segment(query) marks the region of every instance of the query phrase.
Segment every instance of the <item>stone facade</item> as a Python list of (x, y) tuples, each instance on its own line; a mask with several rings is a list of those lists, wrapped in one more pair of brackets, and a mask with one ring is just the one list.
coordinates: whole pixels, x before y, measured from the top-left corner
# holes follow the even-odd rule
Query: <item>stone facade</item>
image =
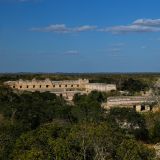
[(70, 80), (56, 81), (51, 81), (50, 79), (42, 80), (38, 80), (34, 79), (30, 81), (29, 80), (25, 80), (11, 81), (5, 82), (5, 85), (7, 85), (14, 89), (17, 89), (21, 91), (32, 91), (30, 92), (38, 91), (43, 92), (48, 91), (57, 95), (62, 96), (67, 99), (72, 101), (74, 94), (78, 93), (79, 94), (85, 94), (89, 93), (94, 90), (106, 92), (113, 90), (116, 90), (116, 85), (112, 84), (93, 83), (89, 83), (89, 80), (87, 79)]
[(115, 107), (124, 107), (133, 108), (137, 111), (140, 112), (151, 111), (152, 109), (152, 104), (156, 102), (150, 97), (138, 96), (121, 96), (119, 97), (110, 97), (107, 99), (107, 103), (103, 103), (102, 105), (105, 109), (109, 109)]
[(116, 85), (112, 84), (97, 83), (90, 83), (86, 84), (86, 87), (85, 87), (88, 92), (93, 91), (91, 90), (96, 90), (104, 92), (107, 92), (112, 90), (116, 90)]
[(89, 83), (90, 82), (86, 79), (82, 80), (82, 79), (77, 80), (73, 80), (69, 81), (70, 80), (60, 81), (51, 81), (50, 79), (42, 80), (38, 80), (34, 79), (30, 81), (29, 80), (25, 80), (11, 81), (5, 82), (5, 84), (10, 86), (11, 88), (16, 89), (22, 90), (35, 91), (46, 91), (55, 90), (55, 91), (60, 89), (71, 90), (77, 89), (81, 89), (85, 88), (85, 84)]

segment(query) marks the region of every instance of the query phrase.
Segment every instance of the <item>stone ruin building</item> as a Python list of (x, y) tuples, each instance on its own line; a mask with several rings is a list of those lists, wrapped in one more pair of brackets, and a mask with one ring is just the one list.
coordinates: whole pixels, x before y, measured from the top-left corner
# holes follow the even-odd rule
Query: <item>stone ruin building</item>
[(120, 96), (118, 97), (108, 97), (107, 102), (102, 104), (102, 107), (106, 109), (109, 109), (115, 107), (123, 107), (134, 108), (137, 112), (141, 112), (152, 111), (153, 109), (153, 104), (155, 104), (155, 100), (153, 98), (146, 96)]
[[(69, 101), (72, 101), (75, 94), (81, 94), (79, 95), (87, 94), (94, 90), (100, 91), (103, 92), (107, 92), (111, 91), (116, 90), (116, 86), (115, 84), (95, 83), (90, 83), (88, 79), (69, 80), (57, 81), (53, 81), (49, 79), (41, 80), (31, 79), (33, 80), (20, 80), (22, 79), (15, 81), (8, 81), (4, 83), (6, 85), (10, 87), (15, 90), (21, 91), (25, 91), (36, 92), (34, 91), (44, 92), (48, 91), (57, 95), (57, 96), (61, 96), (65, 99)], [(121, 107), (134, 108), (136, 111), (141, 112), (151, 111), (153, 109), (153, 105), (155, 102), (155, 100), (149, 96), (119, 96), (117, 97), (109, 97), (107, 98), (107, 102), (103, 103), (102, 106), (103, 108), (108, 109), (115, 107)]]
[(70, 80), (56, 81), (51, 81), (50, 79), (40, 80), (33, 79), (31, 80), (20, 80), (22, 79), (15, 81), (8, 81), (3, 84), (7, 85), (13, 89), (21, 91), (32, 91), (30, 92), (38, 91), (43, 92), (48, 91), (52, 93), (54, 93), (59, 96), (63, 96), (66, 100), (72, 100), (75, 94), (87, 94), (94, 90), (105, 92), (116, 90), (116, 85), (114, 84), (95, 83), (89, 83), (89, 80), (87, 79)]

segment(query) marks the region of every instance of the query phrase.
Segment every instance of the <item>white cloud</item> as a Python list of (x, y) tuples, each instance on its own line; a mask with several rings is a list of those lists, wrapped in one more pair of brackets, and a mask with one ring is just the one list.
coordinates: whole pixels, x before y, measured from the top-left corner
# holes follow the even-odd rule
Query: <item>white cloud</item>
[(111, 32), (116, 34), (117, 33), (123, 33), (136, 32), (134, 33), (138, 32), (136, 33), (141, 32), (159, 32), (160, 30), (160, 28), (154, 27), (143, 26), (135, 25), (130, 25), (126, 26), (118, 26), (110, 27), (103, 29), (100, 30), (106, 32)]
[(73, 29), (73, 31), (78, 32), (89, 31), (93, 30), (97, 28), (96, 26), (84, 25)]
[[(48, 32), (65, 33), (83, 32), (86, 31), (93, 31), (110, 32), (115, 34), (120, 33), (137, 33), (154, 32), (160, 32), (160, 19), (138, 19), (127, 25), (122, 25), (114, 26), (103, 28), (98, 28), (97, 26), (91, 25), (85, 25), (73, 27), (69, 27), (64, 24), (53, 24), (45, 27), (41, 27), (31, 28), (31, 31)], [(24, 1), (26, 0), (21, 0)]]
[(56, 25), (51, 25), (46, 27), (40, 28), (34, 28), (30, 29), (33, 31), (46, 32), (56, 32), (65, 33), (70, 32), (70, 29), (65, 26), (67, 25), (63, 24), (54, 24)]
[(156, 26), (160, 27), (160, 19), (138, 19), (132, 23), (136, 25), (149, 26)]
[(136, 20), (130, 24), (128, 25), (122, 25), (109, 27), (101, 29), (98, 30), (100, 31), (107, 32), (116, 33), (114, 34), (121, 33), (136, 33), (151, 32), (160, 32), (160, 19), (138, 19)]
[(75, 27), (68, 27), (64, 24), (52, 24), (54, 25), (50, 25), (46, 27), (35, 28), (31, 28), (31, 31), (47, 32), (51, 32), (62, 33), (67, 33), (78, 32), (91, 31), (96, 29), (97, 28), (96, 26), (86, 25)]

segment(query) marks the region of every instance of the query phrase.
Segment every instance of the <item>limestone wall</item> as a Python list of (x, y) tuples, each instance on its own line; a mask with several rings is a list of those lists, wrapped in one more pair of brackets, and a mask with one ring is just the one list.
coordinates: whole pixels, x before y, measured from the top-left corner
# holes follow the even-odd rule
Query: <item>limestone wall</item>
[(5, 84), (9, 85), (10, 87), (14, 89), (25, 90), (32, 90), (32, 91), (36, 90), (40, 91), (43, 90), (60, 89), (72, 90), (77, 89), (86, 89), (84, 88), (86, 83), (88, 83), (90, 82), (86, 79), (82, 80), (82, 79), (77, 80), (65, 81), (52, 81), (48, 79), (44, 80), (38, 80), (34, 79), (30, 81), (26, 80), (10, 81), (6, 82)]
[(91, 91), (96, 90), (104, 92), (107, 92), (112, 90), (116, 90), (116, 85), (112, 84), (108, 84), (98, 83), (88, 83), (90, 84), (86, 84), (85, 87), (87, 91)]
[(113, 90), (116, 90), (116, 85), (105, 84), (99, 83), (89, 83), (89, 80), (87, 79), (70, 80), (58, 81), (51, 81), (50, 79), (42, 80), (38, 80), (34, 79), (30, 81), (29, 80), (25, 80), (11, 81), (5, 82), (5, 85), (7, 85), (14, 89), (17, 89), (23, 91), (32, 91), (30, 92), (38, 91), (43, 92), (48, 91), (64, 97), (65, 98), (71, 100), (76, 93), (83, 94), (89, 93), (90, 92), (94, 90), (101, 91), (105, 92)]
[(63, 93), (63, 91), (73, 91), (78, 90), (90, 92), (94, 90), (96, 90), (100, 91), (105, 92), (113, 90), (116, 90), (116, 85), (112, 84), (94, 83), (89, 83), (89, 80), (87, 79), (72, 80), (56, 81), (51, 81), (50, 79), (42, 80), (38, 80), (34, 79), (30, 81), (29, 80), (25, 80), (11, 81), (6, 82), (5, 84), (9, 85), (11, 88), (20, 90), (37, 91), (42, 91), (49, 90), (47, 91), (61, 89)]
[(144, 111), (148, 111), (152, 110), (151, 104), (155, 102), (154, 101), (153, 99), (152, 101), (150, 97), (136, 96), (124, 96), (120, 97), (110, 97), (107, 99), (107, 103), (103, 103), (102, 106), (103, 108), (108, 109), (115, 107), (124, 107), (137, 109), (135, 110), (139, 112)]
[(137, 104), (148, 103), (152, 101), (150, 97), (136, 96), (125, 96), (121, 97), (109, 97), (107, 100), (107, 105), (109, 106), (124, 105), (132, 105)]

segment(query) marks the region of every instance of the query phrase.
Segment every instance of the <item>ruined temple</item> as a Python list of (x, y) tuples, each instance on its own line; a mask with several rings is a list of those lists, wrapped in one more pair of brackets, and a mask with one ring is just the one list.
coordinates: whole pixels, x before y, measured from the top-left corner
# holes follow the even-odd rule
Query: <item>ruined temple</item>
[[(88, 79), (68, 80), (57, 81), (53, 81), (49, 79), (41, 80), (31, 79), (33, 80), (25, 80), (19, 79), (21, 80), (13, 81), (8, 81), (4, 83), (6, 85), (17, 91), (25, 91), (36, 92), (34, 91), (44, 92), (48, 91), (57, 95), (57, 96), (61, 96), (70, 101), (72, 100), (75, 94), (81, 94), (79, 95), (87, 94), (94, 90), (95, 90), (103, 92), (108, 92), (114, 90), (116, 90), (116, 86), (115, 84), (95, 83), (90, 83)], [(120, 96), (116, 97), (109, 97), (107, 98), (107, 102), (102, 104), (102, 108), (109, 109), (115, 107), (121, 107), (134, 108), (136, 111), (141, 112), (150, 111), (153, 109), (153, 105), (156, 101), (154, 99), (148, 96)]]
[(107, 98), (107, 102), (102, 104), (102, 105), (105, 109), (109, 109), (115, 107), (121, 107), (134, 108), (136, 111), (141, 112), (151, 111), (153, 108), (153, 104), (155, 104), (155, 100), (151, 97), (147, 96), (121, 96), (117, 97), (109, 97)]
[(22, 91), (32, 91), (30, 92), (38, 91), (43, 92), (48, 91), (52, 93), (54, 93), (59, 96), (63, 96), (65, 99), (72, 100), (74, 95), (77, 94), (85, 94), (89, 93), (94, 90), (106, 92), (113, 90), (116, 90), (116, 85), (114, 84), (95, 83), (90, 83), (88, 79), (69, 80), (57, 81), (53, 81), (49, 79), (41, 80), (31, 79), (33, 80), (25, 80), (19, 79), (21, 80), (13, 81), (9, 81), (5, 82), (5, 85), (7, 85), (12, 88), (15, 89)]

